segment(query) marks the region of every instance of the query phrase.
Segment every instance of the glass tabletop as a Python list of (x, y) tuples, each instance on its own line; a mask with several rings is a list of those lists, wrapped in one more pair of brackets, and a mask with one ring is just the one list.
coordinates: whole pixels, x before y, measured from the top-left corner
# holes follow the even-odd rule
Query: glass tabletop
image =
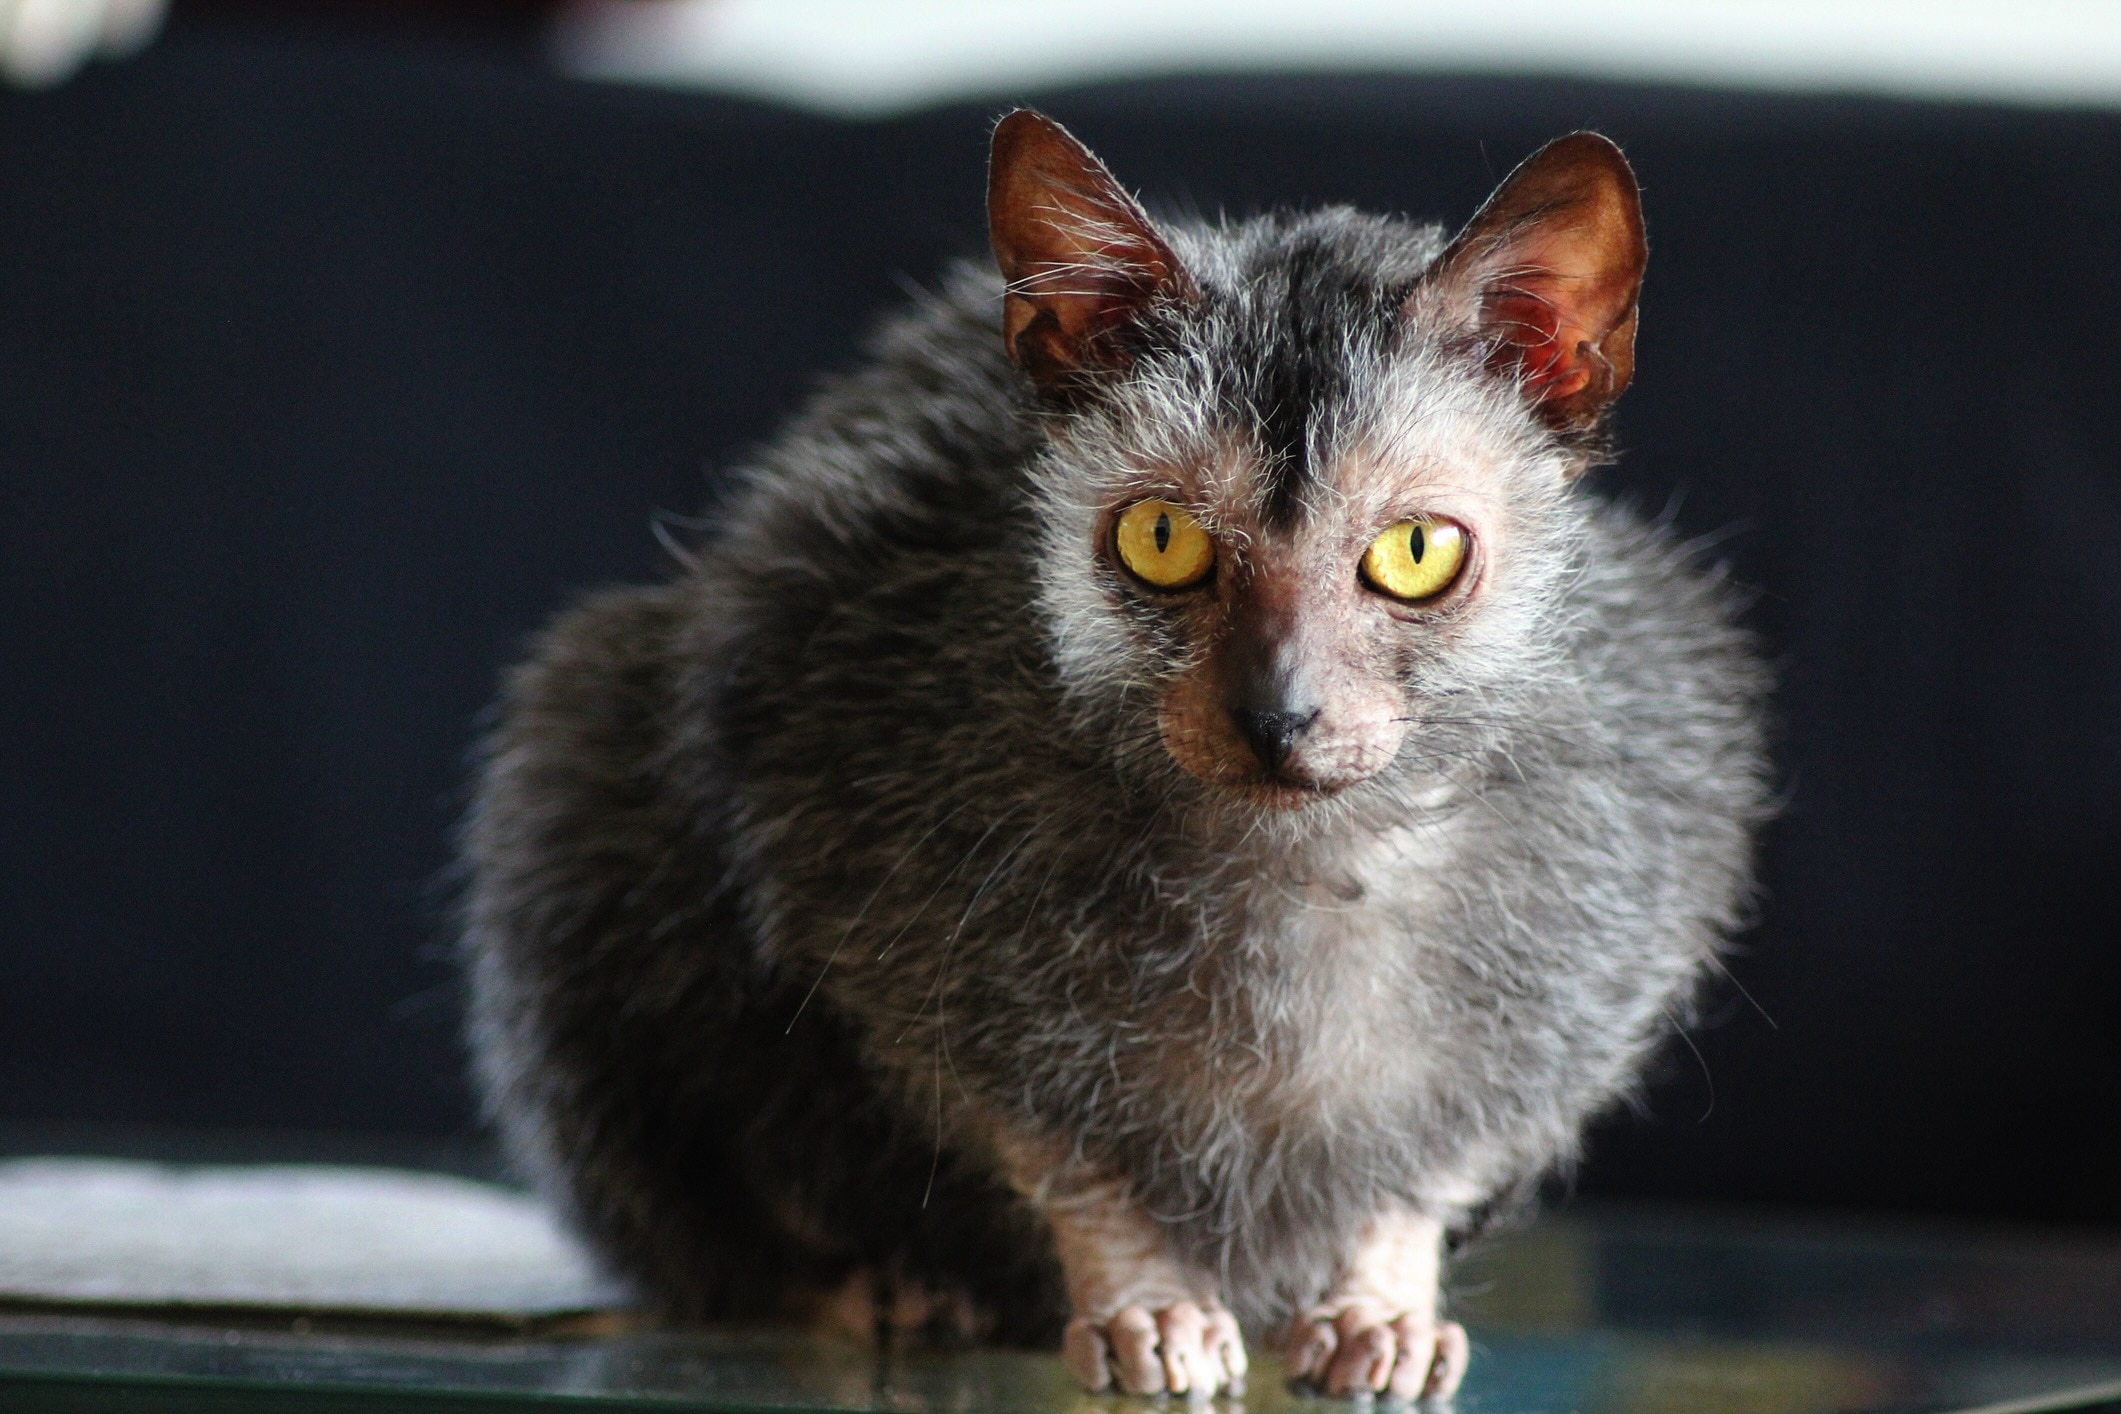
[[(1720, 1213), (1575, 1208), (1484, 1248), (1456, 1269), (1452, 1300), (1475, 1334), (1473, 1369), (1455, 1407), (1464, 1414), (2019, 1414), (2068, 1409), (2121, 1411), (2121, 1239), (2102, 1234), (2000, 1235)], [(1054, 1358), (1010, 1352), (879, 1352), (854, 1343), (771, 1330), (631, 1331), (620, 1317), (589, 1315), (541, 1333), (387, 1326), (353, 1312), (30, 1309), (0, 1310), (0, 1410), (296, 1410), (657, 1408), (711, 1411), (824, 1410), (967, 1414), (1006, 1410), (1125, 1411), (1150, 1402), (1077, 1393)], [(1218, 1404), (1250, 1414), (1349, 1407), (1290, 1393), (1272, 1360), (1258, 1360), (1247, 1396)]]

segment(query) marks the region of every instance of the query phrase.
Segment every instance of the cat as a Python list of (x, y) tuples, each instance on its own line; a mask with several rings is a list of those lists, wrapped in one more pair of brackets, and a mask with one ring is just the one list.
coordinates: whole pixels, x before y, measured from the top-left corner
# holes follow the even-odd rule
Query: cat
[(602, 591), (556, 621), (508, 681), (464, 834), (471, 1051), (488, 1112), (510, 1151), (649, 1306), (672, 1319), (838, 1320), (1060, 1348), (1086, 1388), (1202, 1396), (1243, 1389), (1247, 1337), (1285, 1331), (1290, 1376), (1328, 1394), (1450, 1395), (1469, 1355), (1437, 1292), (1444, 1250), (1575, 1157), (1586, 1120), (1622, 1096), (1748, 904), (1753, 834), (1765, 811), (1764, 675), (1726, 582), (1665, 531), (1588, 492), (1582, 475), (1606, 456), (1608, 408), (1630, 381), (1645, 242), (1634, 174), (1611, 141), (1578, 132), (1526, 159), (1461, 232), (1337, 208), (1216, 223), (1154, 221), (1084, 146), (1048, 117), (1018, 109), (994, 129), (988, 201), (995, 265), (965, 266), (876, 335), (866, 365), (828, 384), (741, 475), (713, 530), (667, 584)]

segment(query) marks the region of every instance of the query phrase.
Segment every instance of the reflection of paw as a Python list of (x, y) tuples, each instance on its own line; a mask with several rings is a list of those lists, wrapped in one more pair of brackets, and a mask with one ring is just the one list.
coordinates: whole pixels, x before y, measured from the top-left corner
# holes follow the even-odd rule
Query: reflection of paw
[(1094, 1391), (1116, 1387), (1130, 1394), (1184, 1393), (1201, 1400), (1221, 1393), (1242, 1394), (1247, 1361), (1235, 1319), (1218, 1305), (1184, 1301), (1158, 1311), (1130, 1305), (1100, 1322), (1077, 1316), (1066, 1329), (1063, 1348), (1066, 1364), (1087, 1389)]
[(902, 1277), (889, 1279), (871, 1268), (859, 1268), (836, 1287), (811, 1293), (802, 1314), (817, 1328), (885, 1347), (922, 1346), (952, 1347), (974, 1343), (982, 1333), (982, 1315), (969, 1295), (956, 1287), (930, 1287), (919, 1280)]
[(1394, 1314), (1379, 1306), (1356, 1304), (1343, 1309), (1319, 1308), (1300, 1318), (1292, 1328), (1288, 1360), (1291, 1379), (1336, 1396), (1387, 1393), (1405, 1399), (1448, 1398), (1456, 1392), (1467, 1367), (1470, 1346), (1463, 1326), (1415, 1314)]

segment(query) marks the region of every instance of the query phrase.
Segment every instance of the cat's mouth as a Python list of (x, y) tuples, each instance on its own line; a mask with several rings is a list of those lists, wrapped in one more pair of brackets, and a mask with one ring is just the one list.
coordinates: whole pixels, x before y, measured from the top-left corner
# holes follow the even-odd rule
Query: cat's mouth
[(1300, 812), (1328, 800), (1372, 776), (1389, 763), (1398, 744), (1399, 724), (1388, 720), (1386, 733), (1365, 733), (1320, 728), (1314, 712), (1298, 723), (1247, 722), (1241, 714), (1214, 707), (1206, 711), (1183, 711), (1191, 703), (1168, 699), (1161, 723), (1163, 742), (1174, 762), (1225, 798), (1264, 810), (1289, 813)]
[(1345, 788), (1345, 783), (1299, 780), (1276, 774), (1220, 784), (1249, 803), (1279, 811), (1296, 812), (1331, 798)]
[(1307, 810), (1380, 773), (1396, 752), (1404, 727), (1394, 719), (1384, 719), (1378, 732), (1316, 721), (1317, 711), (1299, 721), (1246, 721), (1261, 714), (1241, 714), (1212, 703), (1202, 707), (1182, 694), (1164, 699), (1161, 740), (1175, 762), (1222, 797), (1278, 813)]

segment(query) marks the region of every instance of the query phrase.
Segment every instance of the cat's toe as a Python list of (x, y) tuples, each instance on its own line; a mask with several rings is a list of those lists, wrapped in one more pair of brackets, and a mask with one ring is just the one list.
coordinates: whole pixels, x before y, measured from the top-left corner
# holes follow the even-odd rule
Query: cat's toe
[(1323, 1387), (1326, 1373), (1338, 1348), (1338, 1330), (1331, 1316), (1315, 1314), (1298, 1319), (1291, 1330), (1286, 1355), (1286, 1367), (1290, 1381), (1295, 1385)]
[(1094, 1323), (1083, 1317), (1074, 1317), (1065, 1328), (1062, 1345), (1063, 1362), (1078, 1382), (1088, 1391), (1097, 1392), (1109, 1389), (1113, 1382), (1110, 1364), (1110, 1347), (1101, 1329)]
[(1101, 1322), (1079, 1317), (1070, 1322), (1063, 1343), (1064, 1358), (1071, 1371), (1086, 1388), (1095, 1391), (1115, 1386), (1127, 1394), (1184, 1394), (1197, 1399), (1242, 1392), (1246, 1359), (1235, 1319), (1219, 1307), (1184, 1302), (1158, 1310), (1129, 1305)]
[(1465, 1328), (1457, 1322), (1441, 1321), (1435, 1327), (1434, 1352), (1428, 1367), (1426, 1379), (1413, 1397), (1428, 1399), (1448, 1399), (1455, 1395), (1465, 1375), (1470, 1359), (1470, 1342)]
[(1156, 1316), (1142, 1307), (1126, 1307), (1114, 1315), (1106, 1329), (1112, 1351), (1115, 1377), (1122, 1391), (1135, 1394), (1158, 1394), (1167, 1390), (1166, 1367), (1158, 1348), (1159, 1331)]
[(1337, 1397), (1387, 1394), (1400, 1399), (1443, 1399), (1454, 1395), (1464, 1375), (1470, 1351), (1463, 1326), (1414, 1314), (1394, 1314), (1374, 1307), (1356, 1306), (1340, 1310), (1315, 1312), (1298, 1321), (1291, 1334), (1288, 1363), (1291, 1380)]
[(1328, 1393), (1338, 1396), (1384, 1392), (1389, 1386), (1399, 1358), (1401, 1333), (1396, 1322), (1380, 1319), (1376, 1313), (1353, 1310), (1343, 1313), (1336, 1323), (1338, 1337), (1336, 1350), (1326, 1369), (1322, 1384)]
[(1172, 1342), (1166, 1347), (1180, 1349), (1191, 1368), (1186, 1389), (1202, 1398), (1221, 1393), (1242, 1395), (1248, 1363), (1241, 1334), (1234, 1316), (1216, 1304), (1194, 1308), (1198, 1312), (1199, 1330), (1185, 1342)]

